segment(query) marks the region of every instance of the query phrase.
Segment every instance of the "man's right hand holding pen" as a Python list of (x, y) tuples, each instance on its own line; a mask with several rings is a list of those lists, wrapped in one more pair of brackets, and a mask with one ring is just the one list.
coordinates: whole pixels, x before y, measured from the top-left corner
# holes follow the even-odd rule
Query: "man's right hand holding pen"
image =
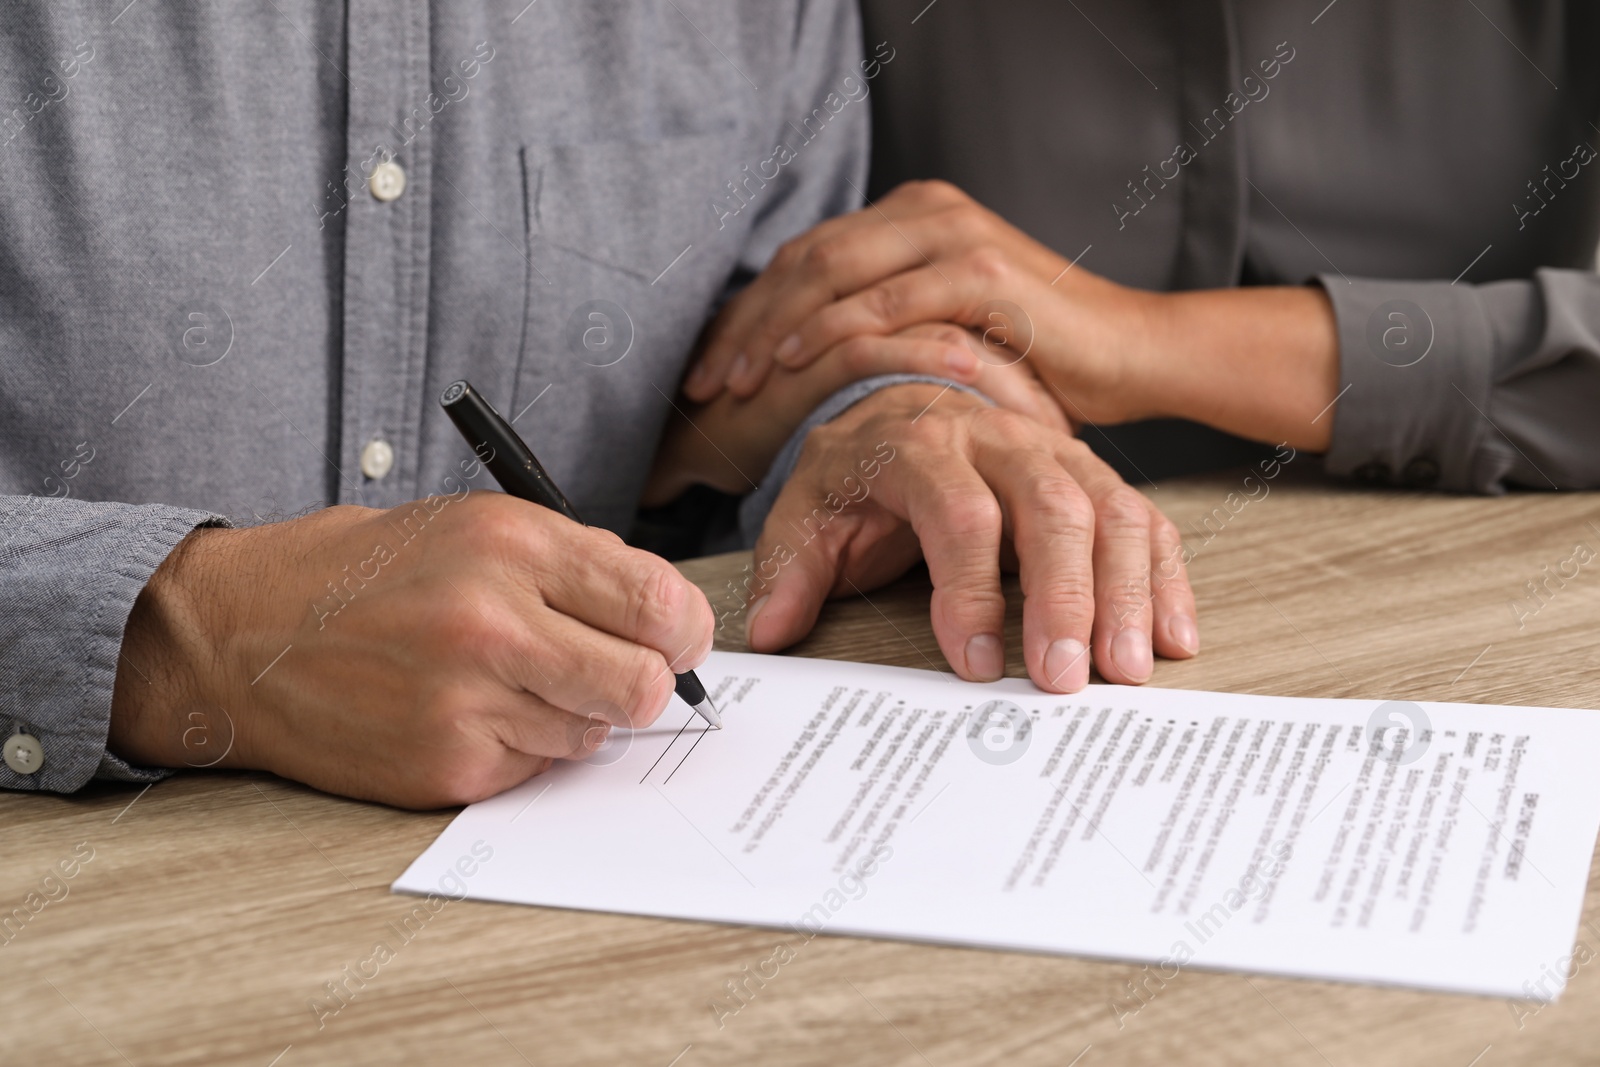
[(704, 595), (663, 558), (626, 546), (617, 536), (499, 492), (461, 492), (383, 511), (342, 505), (293, 520), (247, 529), (201, 528), (188, 536), (155, 573), (128, 620), (111, 712), (110, 749), (138, 765), (261, 768), (329, 791), (418, 809), (469, 803), (507, 789), (562, 758), (582, 758), (603, 743), (613, 727), (638, 728), (654, 722), (674, 697), (674, 673), (700, 665), (712, 646), (713, 615)]

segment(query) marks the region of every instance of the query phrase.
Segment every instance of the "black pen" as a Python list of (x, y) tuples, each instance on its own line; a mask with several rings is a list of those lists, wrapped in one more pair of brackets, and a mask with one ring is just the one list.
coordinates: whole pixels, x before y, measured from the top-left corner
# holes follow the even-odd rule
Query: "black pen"
[[(507, 494), (544, 506), (582, 525), (582, 520), (523, 440), (495, 409), (463, 379), (452, 383), (442, 394), (440, 403), (468, 443)], [(675, 693), (713, 728), (722, 729), (721, 719), (703, 685), (692, 670), (676, 675)]]

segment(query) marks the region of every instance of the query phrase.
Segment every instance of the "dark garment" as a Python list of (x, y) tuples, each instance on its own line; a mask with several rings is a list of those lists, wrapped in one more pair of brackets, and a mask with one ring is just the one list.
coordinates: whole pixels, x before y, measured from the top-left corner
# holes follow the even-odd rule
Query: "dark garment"
[[(873, 197), (912, 178), (947, 178), (1061, 254), (1119, 283), (1159, 290), (1320, 281), (1333, 301), (1339, 329), (1342, 395), (1334, 409), (1328, 469), (1377, 483), (1495, 492), (1508, 487), (1594, 487), (1600, 482), (1600, 285), (1593, 269), (1600, 230), (1600, 5), (1541, 0), (1287, 2), (1283, 0), (1016, 0), (991, 5), (965, 0), (864, 0), (866, 40), (893, 42), (898, 58), (874, 87)], [(1240, 443), (1214, 431), (1168, 422), (1109, 428), (1105, 455), (1132, 478), (1236, 461)]]

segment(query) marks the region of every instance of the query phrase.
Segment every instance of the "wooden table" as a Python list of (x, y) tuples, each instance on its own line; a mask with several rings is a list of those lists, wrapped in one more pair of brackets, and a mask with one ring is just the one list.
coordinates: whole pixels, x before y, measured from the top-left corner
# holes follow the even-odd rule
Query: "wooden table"
[[(187, 773), (147, 790), (97, 786), (78, 796), (0, 795), (0, 914), (16, 906), (85, 841), (94, 858), (0, 952), (0, 1064), (43, 1064), (583, 1064), (696, 1067), (713, 1064), (1140, 1064), (1209, 1063), (1501, 1065), (1600, 1062), (1600, 898), (1592, 875), (1575, 974), (1556, 1006), (1185, 970), (1119, 1023), (1111, 1007), (1141, 970), (1131, 965), (820, 936), (720, 1030), (708, 1005), (728, 979), (772, 952), (772, 931), (466, 902), (451, 902), (336, 1015), (319, 1022), (310, 1004), (343, 969), (364, 960), (414, 902), (386, 889), (453, 814), (413, 814), (330, 797), (263, 774)], [(1600, 503), (1593, 494), (1476, 499), (1348, 490), (1291, 469), (1265, 497), (1228, 511), (1240, 474), (1167, 484), (1154, 493), (1198, 552), (1193, 568), (1205, 651), (1191, 663), (1157, 663), (1155, 685), (1276, 694), (1600, 706), (1600, 564), (1592, 564), (1522, 620), (1511, 605), (1580, 541), (1600, 549)], [(926, 580), (915, 576), (888, 590), (831, 606), (800, 653), (922, 667), (939, 656), (925, 618)], [(745, 561), (733, 555), (685, 564), (684, 571), (715, 594)]]

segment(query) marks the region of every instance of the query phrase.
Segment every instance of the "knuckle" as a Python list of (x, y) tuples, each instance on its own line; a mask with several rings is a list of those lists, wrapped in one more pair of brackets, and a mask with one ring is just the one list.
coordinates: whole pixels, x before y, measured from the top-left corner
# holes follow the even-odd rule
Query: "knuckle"
[(1012, 447), (1033, 451), (1040, 436), (1040, 427), (1037, 421), (1012, 410), (1000, 407), (984, 408), (981, 413), (987, 428), (997, 434)]
[(782, 270), (791, 268), (805, 257), (808, 251), (803, 235), (784, 242), (775, 253), (771, 262), (772, 266)]
[(468, 764), (457, 767), (450, 767), (437, 777), (435, 787), (442, 806), (470, 805), (488, 797), (495, 791), (489, 783), (487, 775), (477, 767)]
[(630, 724), (637, 729), (653, 723), (667, 706), (675, 686), (675, 679), (661, 655), (640, 649), (628, 671), (626, 687), (621, 707)]
[(991, 493), (975, 491), (958, 491), (948, 495), (944, 502), (944, 516), (947, 527), (951, 533), (962, 537), (997, 536), (1002, 526), (1003, 517), (999, 503)]
[(647, 644), (658, 644), (670, 632), (674, 621), (681, 616), (685, 605), (684, 579), (664, 560), (645, 559), (635, 580), (631, 584), (626, 618), (630, 636)]
[(907, 304), (891, 283), (872, 286), (861, 297), (862, 306), (866, 307), (867, 313), (881, 323), (893, 323)]
[(1045, 521), (1052, 536), (1060, 540), (1065, 548), (1081, 550), (1092, 542), (1096, 525), (1095, 514), (1088, 500), (1074, 483), (1051, 487), (1055, 491), (1039, 500), (1035, 507)]
[(951, 620), (962, 630), (981, 631), (990, 629), (997, 617), (1002, 617), (1005, 610), (1004, 595), (986, 583), (980, 585), (974, 574), (973, 580), (965, 584), (958, 594), (949, 600), (946, 612)]
[(907, 447), (920, 454), (947, 454), (952, 448), (950, 420), (960, 418), (959, 414), (953, 415), (937, 403), (926, 409), (914, 423), (895, 427)]
[(482, 605), (483, 597), (476, 595), (474, 588), (461, 586), (461, 596), (454, 596), (447, 590), (442, 601), (432, 612), (427, 626), (432, 638), (448, 654), (457, 661), (480, 659), (488, 649), (498, 648), (505, 643), (505, 638), (485, 614)]
[(856, 375), (875, 369), (880, 348), (875, 338), (864, 336), (857, 336), (842, 342), (839, 349), (839, 356), (848, 371)]
[(1095, 509), (1097, 516), (1115, 525), (1144, 528), (1149, 528), (1149, 509), (1143, 496), (1131, 487), (1120, 485), (1099, 501)]
[(1036, 593), (1030, 593), (1030, 597), (1037, 596), (1040, 603), (1050, 614), (1060, 617), (1093, 616), (1096, 607), (1092, 591), (1085, 583), (1066, 579), (1058, 579), (1047, 583)]
[(1005, 281), (1009, 276), (1009, 264), (1003, 252), (997, 248), (985, 245), (971, 250), (965, 254), (965, 264), (971, 274), (982, 281), (997, 283)]
[(1030, 507), (1038, 510), (1054, 518), (1063, 519), (1076, 515), (1085, 516), (1091, 513), (1088, 501), (1080, 486), (1064, 470), (1042, 467), (1027, 474), (1024, 480), (1024, 493)]
[(940, 179), (927, 179), (915, 183), (917, 196), (923, 201), (937, 204), (970, 202), (970, 197), (959, 187), (950, 182)]
[(830, 277), (846, 264), (852, 254), (846, 243), (840, 239), (830, 239), (816, 242), (805, 252), (802, 262), (803, 269), (814, 276)]
[(948, 210), (948, 222), (953, 230), (967, 240), (971, 240), (988, 235), (991, 231), (991, 214), (976, 202), (965, 200), (956, 204)]
[(1151, 533), (1153, 542), (1163, 550), (1169, 552), (1177, 549), (1181, 544), (1181, 534), (1177, 526), (1166, 515), (1155, 509), (1150, 509)]
[(879, 321), (883, 323), (895, 322), (903, 307), (903, 301), (893, 286), (885, 284), (876, 286), (865, 294), (863, 300), (867, 311)]
[[(520, 551), (528, 547), (537, 534), (540, 526), (529, 521), (525, 509), (511, 506), (512, 500), (503, 493), (471, 493), (458, 505), (460, 520), (456, 528), (458, 535), (471, 547), (479, 551), (496, 553)], [(400, 506), (396, 518), (402, 522), (411, 519), (420, 519), (418, 509), (426, 510), (421, 504)]]
[(474, 743), (472, 711), (464, 693), (458, 698), (446, 698), (433, 708), (428, 720), (428, 749), (418, 762), (416, 784), (421, 800), (431, 807), (473, 803), (491, 794), (485, 757)]
[(1068, 434), (1063, 434), (1056, 439), (1058, 450), (1071, 457), (1075, 463), (1085, 460), (1093, 460), (1097, 458), (1091, 447), (1082, 438)]

